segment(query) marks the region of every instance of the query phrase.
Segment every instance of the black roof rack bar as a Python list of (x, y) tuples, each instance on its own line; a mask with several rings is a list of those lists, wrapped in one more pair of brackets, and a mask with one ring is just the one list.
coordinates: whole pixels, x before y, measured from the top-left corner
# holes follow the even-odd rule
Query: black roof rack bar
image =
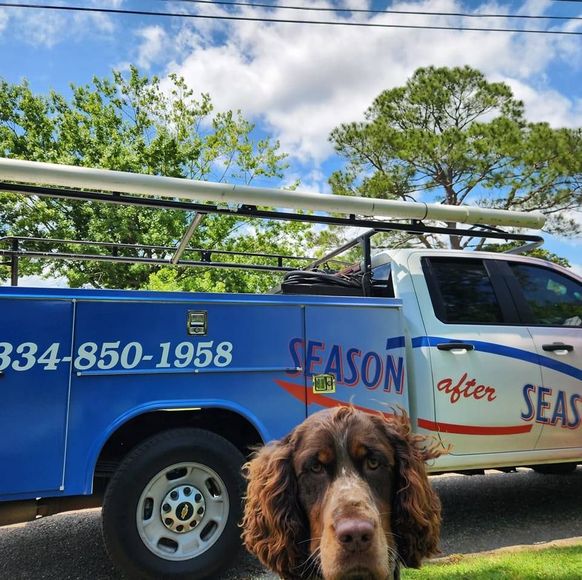
[[(141, 251), (162, 252), (173, 252), (177, 249), (173, 246), (164, 246), (133, 244), (125, 243), (94, 241), (53, 238), (46, 238), (26, 236), (6, 236), (0, 238), (0, 243), (17, 242), (27, 242), (47, 244), (72, 245), (103, 247)], [(213, 254), (237, 256), (247, 256), (278, 259), (282, 259), (306, 261), (311, 261), (315, 258), (307, 256), (295, 256), (283, 254), (267, 253), (213, 249), (207, 248), (191, 248), (187, 247), (184, 252), (195, 252), (207, 254)], [(3, 252), (16, 253), (12, 250), (6, 250)], [(41, 253), (51, 253), (47, 251)], [(169, 259), (167, 263), (172, 263)]]
[(537, 241), (524, 244), (518, 247), (507, 250), (503, 253), (512, 254), (522, 254), (536, 249), (543, 245), (543, 238)]
[(120, 194), (111, 195), (92, 191), (85, 191), (0, 182), (0, 191), (7, 191), (24, 194), (83, 200), (98, 201), (108, 203), (200, 212), (202, 214), (213, 213), (243, 217), (279, 220), (300, 221), (312, 223), (358, 227), (380, 231), (401, 231), (422, 234), (430, 233), (437, 234), (479, 237), (483, 238), (530, 242), (544, 241), (540, 236), (508, 232), (460, 228), (452, 228), (427, 225), (420, 221), (413, 220), (409, 223), (395, 222), (358, 217), (352, 214), (348, 218), (326, 215), (320, 215), (259, 209), (255, 206), (242, 205), (236, 208), (182, 201), (136, 197)]
[(172, 264), (177, 264), (179, 261), (182, 255), (187, 249), (189, 243), (195, 231), (198, 227), (204, 218), (206, 214), (195, 213), (192, 220), (182, 238), (176, 250), (174, 255), (171, 260)]
[[(175, 265), (169, 259), (151, 258), (136, 256), (117, 256), (93, 254), (88, 254), (61, 252), (47, 252), (20, 250), (15, 252), (10, 250), (0, 250), (0, 256), (24, 258), (60, 260), (74, 260), (139, 264), (177, 266), (191, 266), (214, 267), (230, 269), (243, 269), (274, 272), (285, 272), (298, 270), (296, 267), (274, 265), (225, 262), (206, 260), (179, 260)], [(7, 262), (0, 262), (0, 266), (9, 266), (13, 263), (9, 261)]]
[[(108, 242), (96, 242), (65, 239), (16, 236), (0, 237), (0, 243), (9, 244), (10, 249), (0, 249), (0, 256), (6, 257), (6, 261), (0, 262), (0, 266), (17, 266), (19, 258), (63, 260), (89, 260), (107, 262), (151, 264), (149, 265), (204, 266), (226, 268), (233, 268), (277, 272), (285, 272), (300, 269), (299, 265), (285, 266), (284, 261), (301, 262), (312, 262), (314, 257), (296, 256), (282, 254), (196, 248), (185, 248), (184, 253), (196, 252), (200, 255), (198, 260), (180, 258), (175, 262), (175, 246), (154, 246)], [(43, 250), (42, 246), (46, 245), (91, 247), (108, 249), (112, 253), (92, 253), (60, 250), (52, 248)], [(243, 257), (248, 259), (244, 262), (233, 262), (213, 259), (214, 255), (230, 257)], [(260, 264), (248, 261), (249, 258), (260, 258), (276, 262), (276, 264)], [(150, 255), (118, 255), (115, 251), (150, 253)], [(26, 248), (26, 243), (31, 243), (37, 247)], [(345, 262), (337, 260), (339, 265), (345, 265)]]
[(361, 243), (364, 239), (368, 239), (376, 233), (376, 230), (370, 230), (349, 241), (320, 258), (311, 263), (303, 268), (305, 270), (312, 270), (325, 263), (330, 261), (339, 255)]

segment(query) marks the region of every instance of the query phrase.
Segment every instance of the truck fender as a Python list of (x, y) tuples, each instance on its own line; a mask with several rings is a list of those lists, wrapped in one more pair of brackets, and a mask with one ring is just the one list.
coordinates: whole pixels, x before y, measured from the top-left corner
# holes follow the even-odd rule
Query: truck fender
[(243, 417), (256, 429), (264, 443), (272, 438), (261, 420), (247, 408), (232, 401), (219, 399), (213, 399), (195, 400), (188, 400), (153, 401), (130, 409), (115, 419), (92, 445), (88, 458), (85, 471), (84, 492), (88, 494), (93, 493), (93, 480), (97, 462), (102, 450), (113, 434), (125, 424), (140, 415), (151, 412), (169, 410), (174, 411), (200, 409), (221, 409), (231, 411)]

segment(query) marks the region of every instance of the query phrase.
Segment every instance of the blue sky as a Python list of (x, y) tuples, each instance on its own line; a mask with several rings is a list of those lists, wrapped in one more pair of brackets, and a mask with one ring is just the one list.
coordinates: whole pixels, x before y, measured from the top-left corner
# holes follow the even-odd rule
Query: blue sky
[[(282, 149), (290, 154), (292, 165), (288, 180), (301, 179), (303, 190), (328, 191), (327, 177), (339, 164), (328, 141), (329, 131), (342, 122), (359, 120), (375, 96), (387, 88), (402, 85), (418, 66), (445, 66), (470, 65), (483, 71), (490, 80), (505, 80), (525, 103), (528, 118), (533, 121), (547, 121), (554, 126), (582, 127), (582, 36), (333, 27), (133, 16), (85, 14), (0, 7), (0, 76), (14, 83), (26, 78), (36, 92), (67, 91), (69, 83), (85, 84), (94, 76), (108, 76), (113, 68), (123, 70), (135, 63), (141, 71), (165, 78), (170, 71), (180, 73), (197, 93), (209, 92), (218, 109), (239, 109), (264, 132), (280, 140)], [(369, 2), (365, 0), (326, 1), (282, 0), (279, 5), (325, 6), (497, 14), (564, 15), (581, 17), (578, 21), (525, 22), (526, 27), (582, 31), (582, 4), (544, 0), (493, 2), (438, 0), (419, 2)], [(156, 0), (77, 0), (58, 2), (52, 0), (41, 3), (162, 11), (186, 11), (217, 15), (234, 12), (225, 6)], [(451, 25), (460, 24), (459, 18), (360, 14), (358, 19), (374, 22)], [(546, 247), (568, 258), (576, 270), (582, 273), (581, 241), (548, 239)], [(235, 9), (234, 14), (285, 18), (338, 19), (339, 15), (242, 8)], [(463, 25), (517, 27), (524, 23), (501, 18), (487, 21), (464, 19)]]

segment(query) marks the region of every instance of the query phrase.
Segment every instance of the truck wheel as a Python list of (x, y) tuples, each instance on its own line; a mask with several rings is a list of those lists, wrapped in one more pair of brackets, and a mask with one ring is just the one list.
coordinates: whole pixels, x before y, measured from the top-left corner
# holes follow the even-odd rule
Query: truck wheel
[(103, 532), (106, 548), (112, 560), (128, 575), (135, 578), (209, 578), (232, 561), (240, 545), (240, 532), (237, 526), (241, 516), (241, 500), (243, 488), (241, 469), (244, 459), (242, 454), (229, 442), (216, 434), (199, 429), (188, 428), (167, 431), (148, 439), (137, 447), (125, 458), (108, 485), (103, 504)]
[(537, 473), (544, 474), (553, 474), (562, 475), (569, 474), (575, 471), (577, 467), (577, 463), (559, 463), (555, 464), (544, 464), (532, 466), (532, 467)]

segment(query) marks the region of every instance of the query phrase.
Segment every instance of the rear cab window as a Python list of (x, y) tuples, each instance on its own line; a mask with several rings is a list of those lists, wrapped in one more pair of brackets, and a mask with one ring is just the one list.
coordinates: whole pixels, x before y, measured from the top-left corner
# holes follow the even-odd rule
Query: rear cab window
[(479, 259), (437, 258), (424, 258), (422, 262), (424, 272), (426, 277), (435, 314), (440, 321), (449, 324), (496, 324), (504, 322), (502, 307), (502, 297), (498, 289), (494, 287), (489, 269), (484, 261)]

